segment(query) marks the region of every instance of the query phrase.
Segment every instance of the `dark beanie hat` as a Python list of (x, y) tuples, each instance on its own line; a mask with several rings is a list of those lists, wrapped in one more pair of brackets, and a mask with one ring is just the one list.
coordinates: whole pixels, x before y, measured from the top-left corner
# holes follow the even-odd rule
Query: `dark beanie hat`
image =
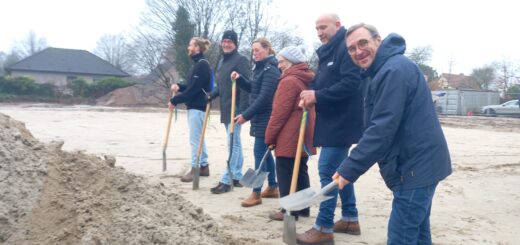
[(222, 40), (227, 39), (231, 40), (235, 45), (236, 46), (238, 47), (238, 42), (237, 33), (233, 30), (229, 30), (225, 31), (222, 37)]

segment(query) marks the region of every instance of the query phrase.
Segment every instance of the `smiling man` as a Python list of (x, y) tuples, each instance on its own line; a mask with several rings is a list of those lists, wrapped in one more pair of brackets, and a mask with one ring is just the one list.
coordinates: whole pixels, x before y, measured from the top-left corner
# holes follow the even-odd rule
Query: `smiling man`
[(333, 178), (339, 183), (340, 188), (354, 182), (374, 164), (378, 162), (381, 174), (387, 186), (393, 193), (392, 209), (388, 226), (388, 244), (431, 244), (430, 224), (429, 220), (434, 192), (439, 182), (451, 174), (451, 162), (446, 141), (434, 108), (430, 91), (422, 73), (416, 64), (403, 55), (405, 51), (405, 40), (397, 34), (391, 34), (382, 41), (376, 27), (362, 23), (349, 28), (346, 37), (347, 51), (354, 63), (363, 69), (363, 75), (371, 78), (367, 90), (365, 101), (365, 129), (359, 142), (347, 159), (343, 161)]

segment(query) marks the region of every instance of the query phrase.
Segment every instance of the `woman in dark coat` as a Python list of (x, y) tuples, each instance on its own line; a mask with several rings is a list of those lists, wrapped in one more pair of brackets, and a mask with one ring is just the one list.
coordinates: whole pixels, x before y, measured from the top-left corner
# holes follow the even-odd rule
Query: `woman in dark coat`
[[(274, 55), (275, 53), (270, 42), (265, 38), (257, 38), (252, 45), (252, 51), (255, 64), (253, 78), (251, 81), (234, 70), (231, 74), (231, 79), (236, 80), (240, 87), (250, 93), (250, 102), (248, 108), (242, 111), (235, 119), (238, 124), (242, 124), (251, 119), (251, 126), (250, 135), (255, 138), (254, 148), (255, 164), (255, 170), (259, 167), (262, 158), (268, 147), (265, 143), (265, 130), (271, 114), (273, 97), (277, 87), (279, 77), (281, 73), (277, 66), (278, 64)], [(268, 187), (260, 194), (261, 187), (253, 189), (253, 193), (240, 204), (244, 207), (249, 207), (261, 204), (262, 202), (261, 198), (278, 198), (279, 194), (275, 171), (274, 161), (270, 152), (263, 167), (262, 172), (269, 172), (268, 177)]]

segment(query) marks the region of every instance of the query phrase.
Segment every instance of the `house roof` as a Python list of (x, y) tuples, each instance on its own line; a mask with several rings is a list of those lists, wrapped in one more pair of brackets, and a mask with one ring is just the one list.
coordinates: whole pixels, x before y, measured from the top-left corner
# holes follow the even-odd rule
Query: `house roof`
[(470, 76), (466, 76), (462, 74), (458, 75), (457, 74), (453, 74), (443, 73), (440, 78), (444, 78), (447, 81), (449, 86), (454, 88), (461, 89), (479, 89), (479, 87), (475, 80)]
[(127, 77), (131, 75), (114, 66), (108, 62), (93, 54), (87, 51), (82, 50), (55, 48), (47, 48), (4, 69), (7, 71), (24, 71), (39, 72), (62, 73), (83, 74), (122, 77)]

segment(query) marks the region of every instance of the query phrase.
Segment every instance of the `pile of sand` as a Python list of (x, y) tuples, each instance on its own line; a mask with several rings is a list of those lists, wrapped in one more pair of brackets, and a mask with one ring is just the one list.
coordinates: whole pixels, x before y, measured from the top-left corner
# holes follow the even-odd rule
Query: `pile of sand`
[(114, 167), (115, 160), (112, 156), (102, 158), (80, 152), (66, 152), (61, 150), (62, 142), (44, 144), (35, 139), (22, 123), (0, 113), (0, 243), (13, 244), (202, 244), (240, 244), (237, 240), (219, 230), (214, 220), (180, 196), (165, 189), (163, 184), (151, 185), (141, 177), (130, 174), (118, 167)]

